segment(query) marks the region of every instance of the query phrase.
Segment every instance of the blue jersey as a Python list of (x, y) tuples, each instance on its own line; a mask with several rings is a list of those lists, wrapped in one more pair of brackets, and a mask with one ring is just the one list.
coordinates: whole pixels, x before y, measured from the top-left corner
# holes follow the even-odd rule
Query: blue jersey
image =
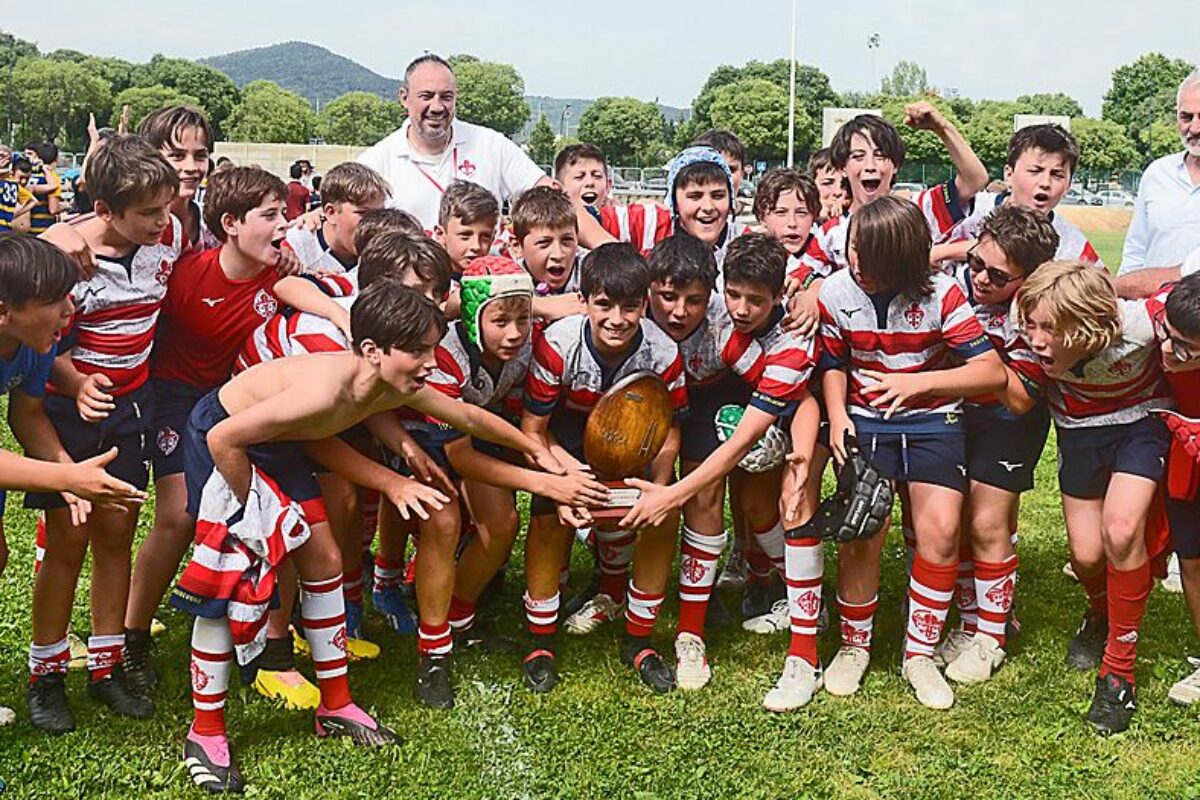
[(42, 355), (22, 343), (11, 360), (0, 360), (0, 384), (3, 388), (3, 393), (7, 394), (15, 388), (19, 388), (21, 392), (31, 397), (39, 398), (44, 396), (55, 354), (54, 349)]

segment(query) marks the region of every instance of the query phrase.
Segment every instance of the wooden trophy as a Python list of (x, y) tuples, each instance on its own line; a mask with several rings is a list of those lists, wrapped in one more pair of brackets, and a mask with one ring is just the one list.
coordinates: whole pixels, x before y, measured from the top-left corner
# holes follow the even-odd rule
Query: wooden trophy
[(645, 477), (645, 471), (661, 449), (672, 425), (672, 411), (667, 387), (658, 375), (645, 371), (632, 374), (620, 380), (601, 397), (587, 419), (583, 439), (585, 460), (597, 476), (609, 489), (609, 500), (602, 508), (589, 509), (594, 519), (600, 522), (620, 520), (639, 499), (640, 491), (625, 484), (623, 479), (629, 477)]

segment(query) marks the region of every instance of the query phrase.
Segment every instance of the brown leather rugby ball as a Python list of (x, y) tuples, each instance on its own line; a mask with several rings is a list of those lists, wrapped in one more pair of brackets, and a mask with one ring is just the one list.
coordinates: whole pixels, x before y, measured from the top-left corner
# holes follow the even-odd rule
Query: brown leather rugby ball
[(667, 387), (659, 376), (649, 372), (638, 372), (624, 378), (611, 387), (599, 400), (588, 417), (583, 438), (585, 459), (599, 478), (612, 480), (641, 475), (662, 448), (672, 424), (672, 411)]

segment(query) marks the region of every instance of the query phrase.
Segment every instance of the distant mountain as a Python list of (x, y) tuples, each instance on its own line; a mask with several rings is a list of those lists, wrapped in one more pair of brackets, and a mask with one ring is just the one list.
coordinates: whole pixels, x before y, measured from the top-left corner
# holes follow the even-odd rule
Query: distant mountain
[[(396, 98), (400, 80), (385, 77), (347, 58), (316, 45), (294, 41), (201, 59), (200, 63), (209, 65), (228, 75), (239, 88), (254, 80), (266, 79), (303, 96), (318, 107), (349, 91), (367, 91), (389, 99)], [(567, 136), (577, 133), (580, 116), (593, 101), (589, 99), (525, 96), (531, 110), (530, 120), (515, 138), (524, 141), (542, 113), (557, 133), (563, 127)], [(665, 119), (676, 122), (688, 119), (691, 111), (659, 104)], [(562, 113), (570, 106), (564, 119)]]
[(206, 58), (200, 61), (217, 69), (229, 76), (239, 88), (252, 81), (262, 79), (271, 81), (308, 99), (315, 105), (324, 104), (349, 91), (367, 91), (390, 99), (396, 97), (400, 81), (382, 76), (352, 60), (315, 45), (294, 41)]

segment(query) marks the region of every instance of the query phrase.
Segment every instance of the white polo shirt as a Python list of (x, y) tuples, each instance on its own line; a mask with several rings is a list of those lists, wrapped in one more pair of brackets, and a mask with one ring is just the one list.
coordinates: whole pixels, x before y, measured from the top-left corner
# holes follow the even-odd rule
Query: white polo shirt
[(1142, 177), (1131, 223), (1126, 236), (1119, 275), (1145, 267), (1163, 267), (1179, 264), (1195, 249), (1200, 246), (1200, 183), (1193, 184), (1181, 151), (1155, 160), (1146, 170)]
[(392, 195), (390, 205), (413, 214), (430, 233), (437, 223), (440, 203), (446, 187), (455, 179), (469, 180), (485, 187), (502, 203), (534, 186), (545, 174), (517, 145), (499, 132), (459, 120), (453, 121), (451, 143), (440, 156), (430, 158), (410, 150), (407, 137), (410, 121), (406, 119), (401, 128), (361, 154), (357, 160), (379, 172), (391, 186)]

